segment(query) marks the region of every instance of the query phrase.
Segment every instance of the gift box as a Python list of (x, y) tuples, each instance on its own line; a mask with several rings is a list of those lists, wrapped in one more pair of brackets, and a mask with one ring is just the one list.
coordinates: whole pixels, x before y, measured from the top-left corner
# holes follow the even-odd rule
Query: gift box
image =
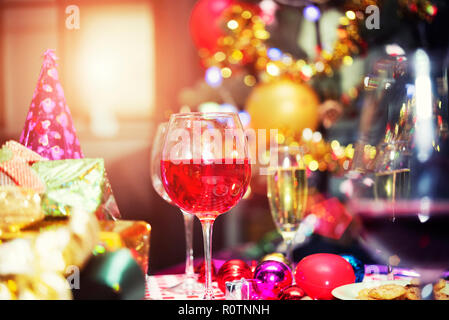
[[(108, 252), (113, 252), (125, 248), (129, 249), (144, 273), (146, 274), (148, 270), (148, 262), (150, 246), (151, 225), (143, 221), (119, 220), (115, 221), (109, 220), (98, 221), (99, 231), (98, 240), (93, 251), (93, 255), (99, 255)], [(46, 219), (33, 224), (20, 230), (0, 232), (0, 242), (7, 241), (19, 238), (26, 239), (36, 238), (41, 233), (47, 231), (55, 231), (62, 227), (67, 227), (70, 221), (68, 217), (54, 218), (47, 217)]]
[(44, 218), (44, 214), (41, 208), (41, 200), (39, 194), (33, 190), (14, 186), (0, 186), (0, 234), (11, 232), (15, 232)]
[[(0, 243), (0, 286), (4, 289), (0, 296), (6, 299), (70, 299), (72, 295), (64, 277), (70, 276), (74, 269), (82, 269), (92, 256), (92, 252), (99, 239), (99, 228), (97, 219), (94, 215), (76, 207), (69, 218), (54, 220), (43, 220), (15, 232), (11, 231), (0, 234)], [(11, 285), (5, 289), (5, 285)]]
[(45, 190), (45, 186), (43, 182), (31, 168), (30, 165), (38, 161), (45, 161), (46, 159), (22, 145), (12, 140), (5, 143), (0, 150), (0, 186), (16, 186), (31, 189), (38, 193), (43, 193)]
[(116, 221), (100, 221), (100, 242), (96, 249), (100, 253), (105, 250), (108, 251), (115, 251), (124, 248), (128, 248), (131, 252), (135, 259), (142, 269), (145, 275), (147, 274), (148, 268), (148, 262), (150, 246), (151, 225), (143, 221), (118, 220)]
[(100, 207), (104, 199), (105, 181), (105, 172), (103, 159), (86, 159), (78, 159), (36, 162), (32, 166), (32, 168), (45, 184), (46, 191), (42, 198), (42, 207), (46, 215), (55, 217), (70, 216), (71, 210), (76, 207), (80, 207), (86, 211), (95, 214)]
[(340, 239), (352, 220), (352, 216), (346, 209), (344, 205), (336, 198), (331, 198), (311, 205), (310, 214), (306, 216), (306, 220), (313, 221), (314, 228), (314, 232), (322, 236), (337, 240)]

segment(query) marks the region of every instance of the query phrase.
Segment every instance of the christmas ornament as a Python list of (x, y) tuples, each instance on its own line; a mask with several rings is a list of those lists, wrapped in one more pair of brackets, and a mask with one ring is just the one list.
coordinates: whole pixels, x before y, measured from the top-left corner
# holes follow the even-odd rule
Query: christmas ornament
[(362, 282), (364, 278), (365, 272), (365, 266), (362, 261), (352, 255), (348, 254), (341, 255), (348, 263), (350, 263), (353, 268), (356, 277), (355, 282)]
[(352, 267), (345, 259), (338, 255), (323, 253), (319, 253), (310, 255), (302, 259), (297, 265), (295, 274), (296, 284), (304, 289), (305, 293), (313, 299), (319, 299), (328, 300), (333, 299), (332, 293), (331, 293), (334, 288), (347, 284), (354, 283), (355, 279), (355, 275)]
[(296, 83), (287, 79), (283, 79), (262, 84), (255, 87), (249, 96), (246, 104), (247, 110), (251, 117), (251, 125), (254, 130), (263, 129), (267, 130), (272, 129), (278, 129), (281, 134), (290, 131), (301, 134), (306, 127), (314, 131), (317, 128), (319, 120), (318, 108), (319, 102), (318, 96), (312, 88), (307, 85)]
[[(204, 261), (202, 261), (195, 269), (195, 273), (199, 274), (198, 275), (198, 282), (203, 283), (205, 282), (205, 268)], [(216, 281), (217, 273), (215, 265), (213, 259), (211, 262), (211, 271), (212, 277), (211, 275), (212, 281)]]
[(24, 127), (20, 139), (20, 143), (34, 151), (43, 157), (50, 160), (71, 159), (77, 159), (83, 157), (79, 142), (73, 124), (70, 112), (65, 99), (63, 90), (59, 80), (56, 61), (57, 58), (53, 50), (48, 49), (44, 54), (44, 61), (40, 73), (37, 85), (35, 89)]
[(224, 10), (230, 6), (233, 2), (233, 0), (198, 0), (196, 3), (191, 13), (190, 20), (190, 32), (195, 45), (199, 49), (205, 49), (212, 53), (216, 51), (217, 45), (217, 40), (224, 34), (221, 25), (220, 18)]
[[(314, 76), (320, 75), (333, 76), (334, 70), (343, 65), (352, 65), (354, 56), (359, 55), (365, 51), (366, 45), (359, 33), (359, 25), (365, 17), (364, 9), (352, 14), (342, 14), (337, 29), (337, 40), (331, 52), (325, 50), (319, 45), (317, 49), (317, 58), (309, 61), (302, 59), (295, 59), (291, 54), (283, 52), (277, 48), (270, 47), (267, 42), (271, 34), (266, 30), (264, 18), (260, 11), (252, 8), (244, 8), (239, 4), (233, 4), (225, 10), (219, 18), (222, 22), (224, 34), (219, 37), (216, 50), (207, 55), (203, 54), (203, 64), (208, 67), (213, 66), (219, 67), (223, 73), (231, 75), (228, 71), (249, 63), (255, 72), (245, 78), (244, 83), (249, 86), (253, 86), (258, 80), (265, 81), (280, 77), (287, 76), (301, 82), (310, 80)], [(314, 6), (315, 10), (312, 18), (310, 8), (306, 12), (306, 18), (319, 19), (320, 14)]]
[(83, 269), (80, 275), (80, 279), (79, 288), (73, 289), (72, 292), (75, 300), (96, 300), (100, 299), (109, 300), (143, 300), (145, 293), (145, 278), (144, 274), (128, 249), (122, 249), (112, 252), (107, 252), (101, 255), (93, 256), (88, 263)]
[(258, 264), (259, 263), (255, 260), (251, 260), (250, 264), (249, 264), (252, 274), (254, 274), (254, 272)]
[(279, 300), (301, 300), (305, 295), (305, 294), (304, 290), (299, 287), (295, 285), (291, 286), (290, 286), (281, 291), (278, 297)]
[(264, 256), (260, 261), (261, 262), (267, 261), (269, 260), (282, 262), (283, 263), (290, 267), (291, 267), (291, 262), (287, 259), (285, 255), (281, 253), (275, 252), (276, 253), (271, 253)]
[(269, 260), (263, 262), (259, 264), (254, 273), (254, 279), (259, 280), (261, 283), (259, 287), (260, 291), (260, 297), (263, 299), (276, 299), (281, 291), (292, 284), (292, 273), (289, 267), (285, 264), (281, 262)]
[(243, 278), (246, 279), (252, 279), (252, 273), (251, 268), (243, 261), (238, 259), (234, 259), (226, 262), (221, 266), (218, 272), (216, 277), (219, 288), (225, 293), (226, 287), (226, 282), (230, 281), (239, 280)]

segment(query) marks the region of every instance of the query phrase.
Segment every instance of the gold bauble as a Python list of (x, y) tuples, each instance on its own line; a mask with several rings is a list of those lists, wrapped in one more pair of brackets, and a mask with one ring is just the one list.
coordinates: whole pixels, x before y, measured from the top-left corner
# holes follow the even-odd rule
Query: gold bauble
[[(309, 86), (305, 84), (294, 82), (288, 79), (280, 79), (257, 85), (252, 91), (248, 98), (246, 105), (247, 110), (251, 117), (251, 127), (254, 129), (278, 129), (279, 133), (292, 132), (296, 134), (301, 134), (306, 127), (316, 131), (319, 123), (319, 112), (318, 114), (319, 99), (315, 91)], [(269, 131), (267, 131), (267, 138), (269, 135)]]
[(260, 263), (266, 261), (271, 260), (281, 262), (291, 267), (291, 263), (286, 257), (284, 254), (276, 252), (268, 254), (261, 258)]

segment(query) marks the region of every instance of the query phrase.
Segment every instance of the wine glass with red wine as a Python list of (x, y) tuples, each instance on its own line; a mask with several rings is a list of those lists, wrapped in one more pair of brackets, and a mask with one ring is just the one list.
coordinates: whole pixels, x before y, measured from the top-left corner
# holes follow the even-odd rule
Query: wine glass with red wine
[[(170, 291), (177, 293), (186, 293), (190, 295), (199, 294), (204, 291), (204, 287), (201, 283), (197, 282), (196, 276), (194, 270), (193, 243), (193, 230), (194, 216), (182, 211), (183, 215), (185, 229), (186, 251), (186, 258), (184, 279), (179, 283), (167, 289)], [(158, 125), (151, 152), (151, 176), (152, 184), (156, 192), (167, 202), (173, 205), (173, 202), (168, 195), (162, 183), (161, 172), (161, 167), (160, 169), (162, 154), (162, 150), (168, 128), (168, 122), (163, 122)]]
[(213, 223), (217, 217), (233, 208), (241, 199), (244, 195), (250, 182), (251, 170), (247, 141), (238, 115), (234, 113), (206, 113), (194, 112), (188, 113), (173, 114), (170, 118), (162, 154), (161, 165), (161, 172), (162, 182), (169, 197), (181, 210), (198, 217), (202, 225), (204, 242), (205, 268), (205, 286), (204, 299), (214, 299), (211, 277), (212, 231)]
[[(349, 202), (349, 206), (359, 224), (362, 241), (373, 255), (388, 263), (392, 263), (415, 269), (421, 276), (421, 286), (436, 282), (449, 267), (449, 164), (448, 101), (447, 55), (418, 49), (409, 55), (384, 57), (376, 63), (372, 74), (365, 79), (366, 91), (360, 126), (359, 139), (350, 175), (354, 184), (354, 193)], [(421, 290), (424, 299), (432, 298), (432, 290)]]

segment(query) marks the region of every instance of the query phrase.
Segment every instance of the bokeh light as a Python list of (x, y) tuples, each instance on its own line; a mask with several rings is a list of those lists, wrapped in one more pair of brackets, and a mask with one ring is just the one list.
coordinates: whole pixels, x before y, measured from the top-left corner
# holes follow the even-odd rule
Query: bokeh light
[(304, 17), (308, 20), (312, 22), (316, 22), (320, 18), (321, 14), (320, 10), (317, 6), (313, 5), (309, 5), (304, 8), (303, 13)]
[(221, 85), (222, 81), (222, 76), (220, 68), (214, 66), (207, 69), (205, 75), (205, 80), (208, 85), (212, 87), (217, 87)]

